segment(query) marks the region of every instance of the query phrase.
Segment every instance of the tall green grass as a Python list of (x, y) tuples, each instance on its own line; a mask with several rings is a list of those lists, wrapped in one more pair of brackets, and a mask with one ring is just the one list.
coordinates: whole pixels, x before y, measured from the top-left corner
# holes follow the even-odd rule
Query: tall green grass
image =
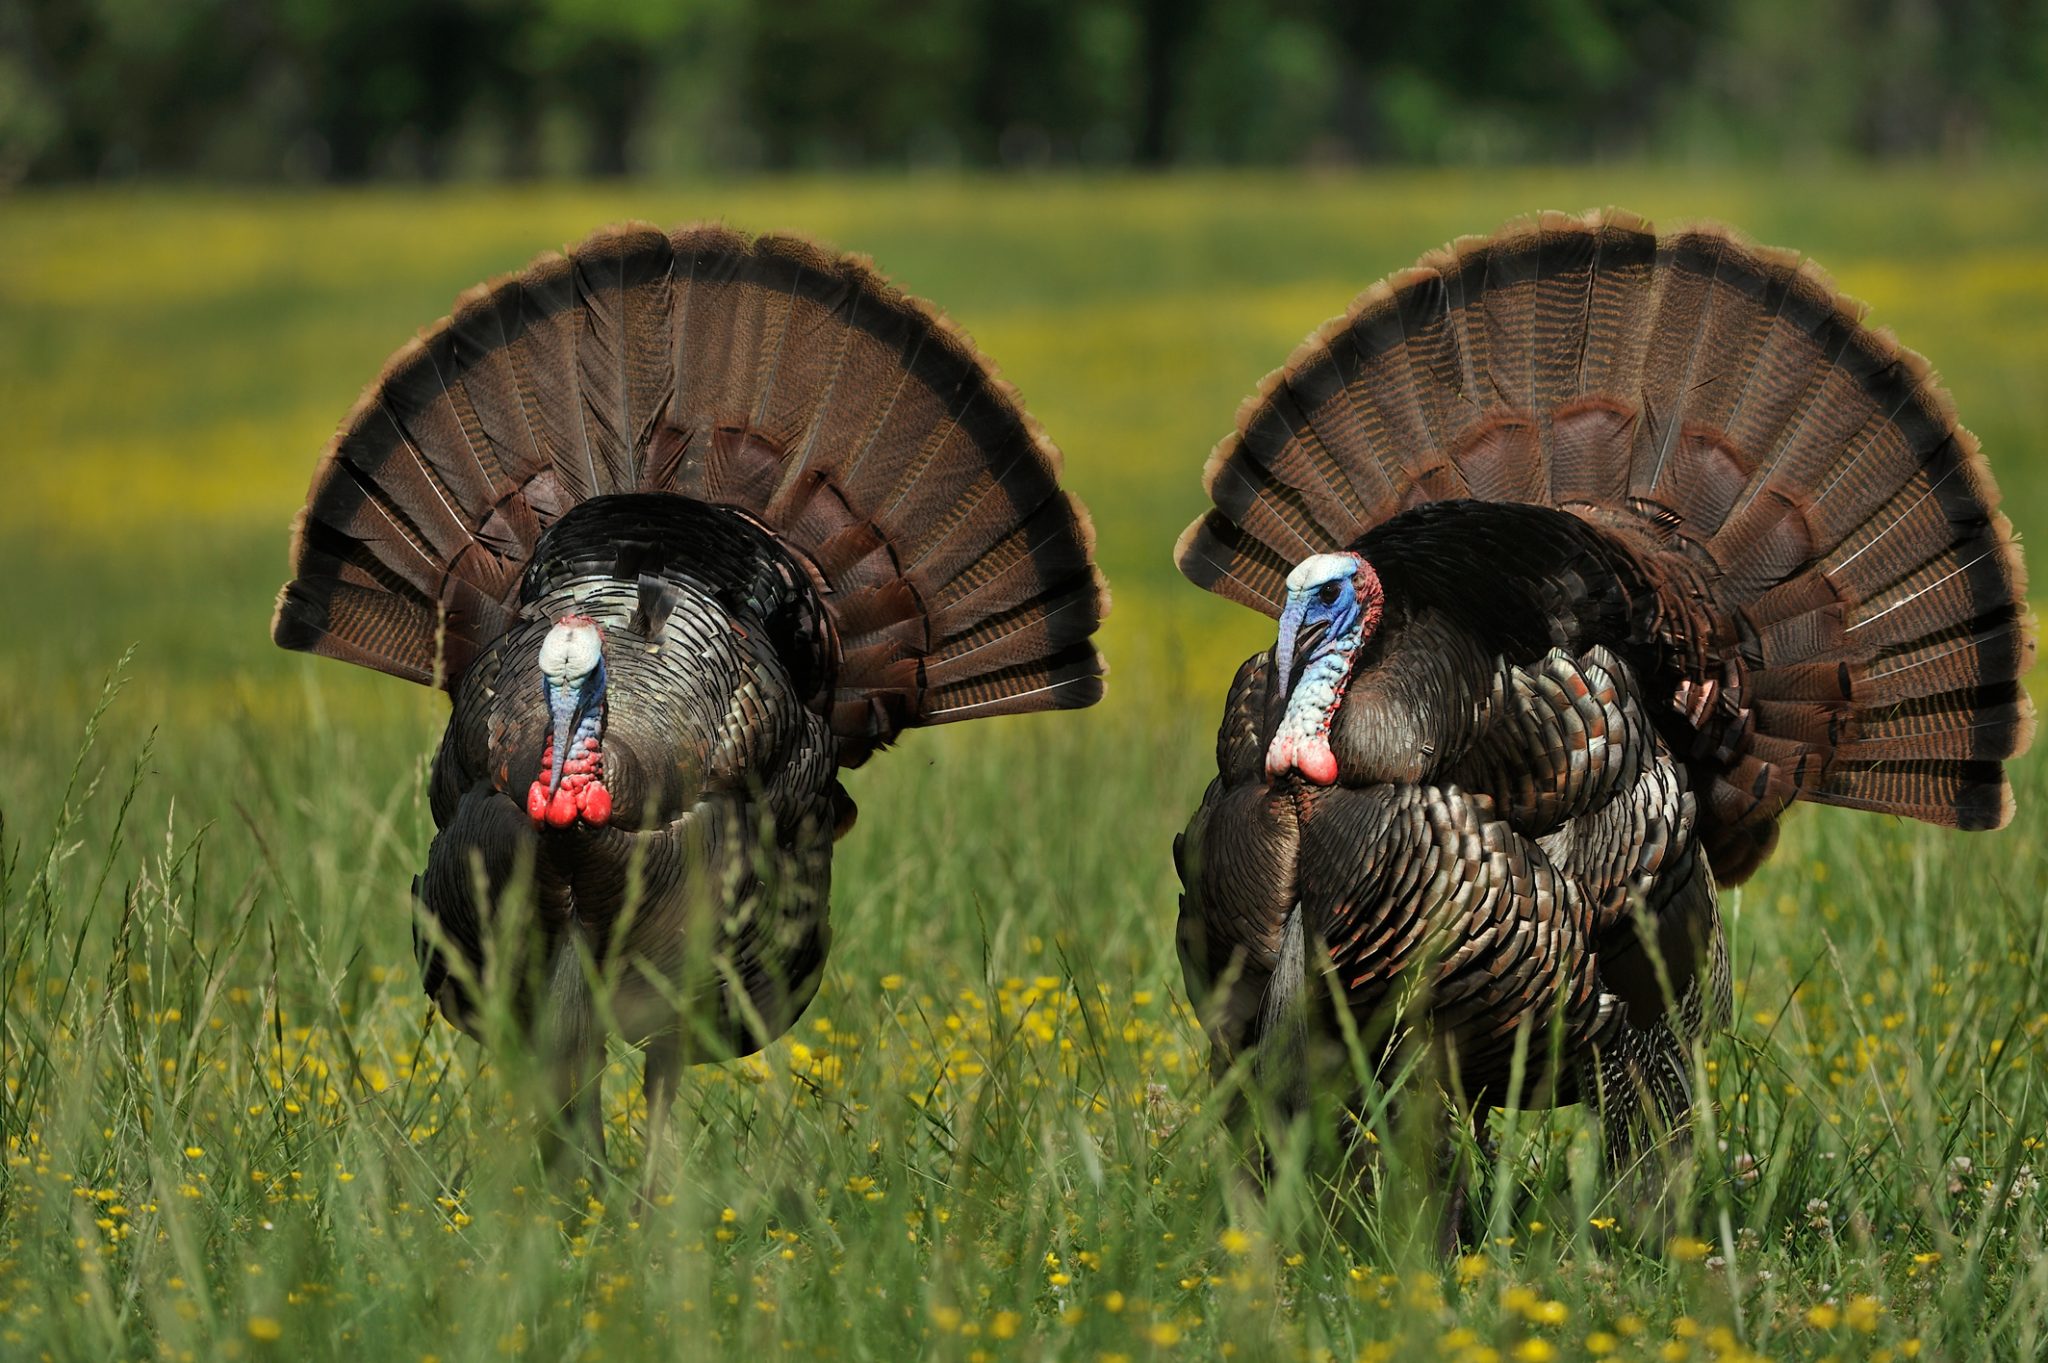
[[(1799, 811), (1774, 862), (1726, 904), (1738, 983), (1736, 1025), (1706, 1053), (1713, 1096), (1692, 1205), (1674, 1224), (1634, 1234), (1575, 1112), (1497, 1117), (1500, 1162), (1477, 1196), (1483, 1243), (1451, 1266), (1436, 1261), (1418, 1176), (1336, 1234), (1293, 1168), (1269, 1205), (1243, 1199), (1171, 948), (1176, 888), (1167, 849), (1210, 775), (1212, 726), (1232, 666), (1270, 627), (1175, 580), (1166, 550), (1200, 503), (1200, 459), (1259, 375), (1362, 285), (1444, 238), (1528, 209), (1620, 202), (1656, 216), (1720, 216), (1816, 255), (1946, 373), (2025, 530), (2048, 516), (2037, 432), (2048, 428), (2048, 182), (1914, 173), (1758, 181), (1631, 173), (1013, 182), (796, 181), (654, 190), (231, 197), (160, 193), (14, 199), (0, 225), (0, 412), (5, 412), (0, 704), (0, 1357), (564, 1357), (1447, 1358), (2040, 1357), (2048, 1294), (2037, 1171), (2048, 1168), (2048, 980), (2043, 971), (2048, 782), (2023, 761), (2017, 827), (1974, 839), (1841, 811)], [(1026, 393), (1095, 513), (1113, 589), (1111, 698), (1099, 710), (919, 733), (849, 779), (863, 813), (835, 865), (836, 944), (824, 991), (793, 1034), (753, 1060), (692, 1071), (677, 1107), (681, 1152), (643, 1207), (634, 1056), (618, 1052), (607, 1084), (612, 1173), (562, 1202), (536, 1169), (512, 1057), (491, 1060), (430, 1015), (409, 956), (406, 890), (430, 833), (422, 785), (443, 704), (402, 684), (275, 652), (264, 636), (289, 521), (323, 438), (389, 349), (475, 279), (621, 215), (801, 228), (868, 252), (910, 288), (941, 300)]]

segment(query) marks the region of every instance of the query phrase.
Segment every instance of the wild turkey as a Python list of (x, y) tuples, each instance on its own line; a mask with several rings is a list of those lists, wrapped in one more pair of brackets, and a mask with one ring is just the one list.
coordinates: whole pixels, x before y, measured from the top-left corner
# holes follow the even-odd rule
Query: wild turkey
[(459, 1026), (480, 1033), (478, 982), (499, 971), (555, 1083), (564, 1121), (553, 1148), (603, 1149), (598, 1092), (607, 1022), (645, 1048), (650, 1132), (659, 1133), (683, 1063), (751, 1052), (785, 1031), (817, 990), (827, 949), (831, 843), (855, 818), (838, 776), (913, 726), (1092, 704), (1105, 670), (1090, 640), (1107, 606), (1084, 509), (1058, 486), (1059, 454), (962, 334), (859, 261), (789, 237), (631, 225), (608, 230), (461, 297), (452, 315), (397, 352), (352, 412), (315, 475), (272, 630), (277, 643), (448, 689), (454, 709), (430, 777), (436, 835), (418, 880), (415, 941), (427, 991)]
[[(1642, 220), (1613, 210), (1578, 219), (1551, 214), (1458, 242), (1366, 291), (1263, 383), (1205, 470), (1214, 508), (1180, 537), (1177, 565), (1193, 583), (1279, 618), (1277, 645), (1242, 664), (1225, 703), (1216, 776), (1175, 853), (1184, 886), (1178, 946), (1220, 1072), (1245, 1053), (1284, 1117), (1346, 1080), (1329, 1042), (1339, 998), (1381, 1056), (1418, 1054), (1401, 1039), (1428, 1034), (1446, 1085), (1470, 1107), (1594, 1103), (1617, 1169), (1683, 1123), (1690, 1106), (1689, 1044), (1728, 1015), (1730, 984), (1714, 886), (1741, 881), (1771, 852), (1780, 816), (1796, 798), (1979, 830), (2004, 826), (2013, 809), (2001, 762), (2026, 748), (2033, 720), (2019, 679), (2034, 655), (2020, 556), (1983, 459), (1923, 360), (1874, 330), (1813, 265), (1707, 225), (1658, 237)], [(1527, 1082), (1511, 1087), (1519, 1043)]]

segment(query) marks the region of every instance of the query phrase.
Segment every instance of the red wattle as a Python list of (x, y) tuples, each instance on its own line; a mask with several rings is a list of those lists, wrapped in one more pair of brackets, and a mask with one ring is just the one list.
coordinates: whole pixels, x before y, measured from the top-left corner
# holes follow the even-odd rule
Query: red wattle
[(551, 794), (549, 788), (555, 748), (552, 738), (543, 747), (540, 776), (530, 786), (527, 797), (527, 812), (536, 824), (564, 830), (580, 818), (597, 827), (607, 823), (612, 813), (612, 799), (602, 782), (602, 752), (600, 743), (592, 737), (573, 742)]
[(1327, 743), (1314, 743), (1305, 745), (1295, 753), (1295, 765), (1307, 779), (1319, 785), (1332, 785), (1338, 778), (1338, 763)]

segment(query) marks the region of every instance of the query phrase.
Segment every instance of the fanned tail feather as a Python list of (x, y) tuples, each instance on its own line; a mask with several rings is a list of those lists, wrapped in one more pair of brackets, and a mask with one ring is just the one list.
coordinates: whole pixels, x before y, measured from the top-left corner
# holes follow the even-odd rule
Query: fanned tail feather
[(1104, 667), (1090, 639), (1108, 606), (1085, 509), (1058, 486), (1059, 455), (990, 366), (934, 309), (893, 289), (866, 263), (788, 236), (748, 237), (714, 224), (663, 232), (638, 224), (612, 228), (460, 298), (452, 315), (398, 352), (350, 415), (317, 472), (294, 542), (295, 577), (281, 595), (272, 634), (282, 644), (446, 687), (514, 617), (520, 576), (543, 531), (579, 502), (623, 492), (670, 492), (748, 512), (808, 563), (839, 640), (839, 670), (829, 712), (855, 762), (903, 726), (1090, 704), (1101, 695)]
[[(1306, 555), (1338, 549), (1418, 503), (1470, 498), (1568, 509), (1625, 544), (1677, 619), (1691, 622), (1674, 687), (1713, 693), (1707, 712), (1685, 715), (1699, 730), (1703, 830), (1718, 875), (1739, 879), (1769, 851), (1776, 815), (1795, 797), (1971, 828), (2001, 826), (2012, 810), (2002, 762), (2028, 746), (2033, 714), (2019, 682), (2035, 653), (2020, 555), (1984, 459), (1924, 360), (1874, 328), (1812, 263), (1706, 224), (1659, 237), (1641, 218), (1613, 210), (1576, 217), (1548, 213), (1439, 250), (1363, 293), (1260, 385), (1204, 474), (1215, 508), (1183, 533), (1175, 557), (1192, 582), (1277, 615), (1286, 572)], [(1689, 595), (1701, 583), (1706, 619)]]

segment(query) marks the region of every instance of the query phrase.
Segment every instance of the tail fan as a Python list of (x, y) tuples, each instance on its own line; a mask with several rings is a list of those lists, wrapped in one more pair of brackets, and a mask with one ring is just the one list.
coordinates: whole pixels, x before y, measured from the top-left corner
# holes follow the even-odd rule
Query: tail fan
[(894, 289), (866, 262), (783, 235), (752, 239), (716, 224), (662, 231), (634, 224), (600, 231), (579, 246), (464, 294), (449, 317), (397, 352), (345, 422), (316, 473), (294, 540), (295, 579), (282, 592), (272, 630), (277, 643), (446, 688), (513, 617), (521, 573), (541, 533), (574, 504), (613, 493), (670, 492), (745, 511), (802, 554), (836, 627), (841, 654), (830, 718), (854, 761), (907, 726), (1090, 704), (1101, 695), (1105, 668), (1090, 639), (1108, 606), (1085, 509), (1058, 486), (1060, 456), (991, 367), (935, 309)]
[(1716, 874), (1738, 880), (1768, 852), (1776, 815), (1795, 797), (1969, 828), (2002, 827), (2013, 807), (2001, 762), (2028, 746), (2033, 714), (2019, 680), (2034, 656), (2021, 558), (1984, 459), (1924, 360), (1878, 329), (1809, 262), (1707, 224), (1659, 236), (1641, 219), (1613, 210), (1578, 218), (1549, 214), (1450, 245), (1367, 290), (1260, 385), (1205, 470), (1214, 509), (1183, 533), (1176, 561), (1193, 583), (1275, 615), (1290, 566), (1307, 555), (1351, 545), (1399, 512), (1425, 502), (1470, 499), (1561, 507), (1619, 538), (1668, 591), (1706, 583), (1711, 673), (1675, 679), (1675, 702), (1724, 752), (1696, 768)]

